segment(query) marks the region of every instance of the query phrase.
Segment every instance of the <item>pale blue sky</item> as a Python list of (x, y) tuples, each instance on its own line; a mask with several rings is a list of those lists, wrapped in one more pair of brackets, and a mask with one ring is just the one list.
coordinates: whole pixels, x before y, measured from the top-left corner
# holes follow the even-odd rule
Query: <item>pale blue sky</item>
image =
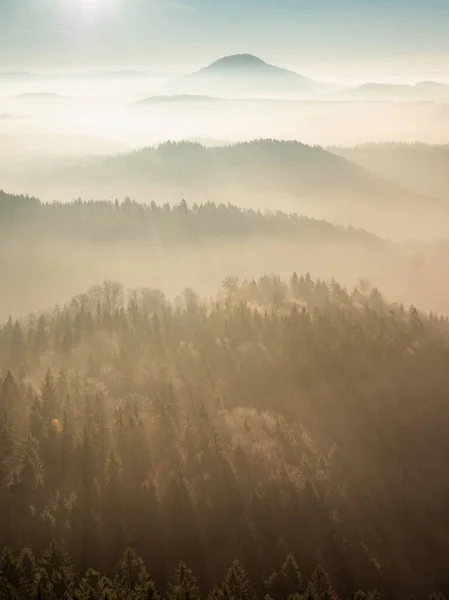
[(102, 66), (170, 67), (189, 69), (210, 62), (221, 55), (242, 52), (257, 54), (268, 61), (292, 67), (307, 73), (321, 72), (329, 76), (367, 71), (379, 73), (417, 73), (421, 76), (440, 74), (449, 78), (449, 0), (0, 0), (0, 69)]

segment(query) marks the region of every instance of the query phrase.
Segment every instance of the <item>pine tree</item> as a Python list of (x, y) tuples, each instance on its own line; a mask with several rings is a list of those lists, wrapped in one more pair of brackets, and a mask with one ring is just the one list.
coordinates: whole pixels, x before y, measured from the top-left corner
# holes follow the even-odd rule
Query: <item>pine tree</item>
[(7, 488), (10, 482), (14, 463), (14, 438), (12, 424), (8, 416), (7, 411), (0, 408), (0, 497), (3, 490)]
[(61, 347), (61, 353), (65, 354), (69, 353), (72, 349), (74, 340), (73, 329), (70, 317), (67, 315), (64, 321), (62, 336)]
[(47, 331), (47, 327), (45, 318), (42, 314), (37, 321), (36, 331), (34, 339), (33, 350), (34, 360), (38, 362), (41, 358), (44, 353), (48, 350), (50, 340), (49, 335)]
[(13, 472), (10, 490), (9, 517), (10, 528), (14, 531), (14, 538), (17, 545), (24, 545), (30, 538), (30, 533), (36, 533), (34, 516), (39, 507), (40, 494), (42, 493), (44, 482), (43, 466), (39, 451), (39, 442), (29, 434), (20, 445), (18, 450), (17, 463)]
[(75, 578), (73, 568), (69, 561), (68, 556), (64, 549), (53, 540), (43, 553), (40, 561), (40, 565), (42, 572), (41, 580), (45, 593), (53, 594), (53, 597), (63, 600), (70, 600), (72, 594), (74, 590)]
[(43, 411), (42, 402), (39, 396), (35, 395), (33, 398), (30, 410), (29, 421), (29, 431), (32, 436), (41, 443), (45, 440), (46, 432), (44, 425), (45, 421)]
[(0, 575), (0, 600), (17, 600), (17, 591), (5, 578)]
[(112, 587), (112, 583), (97, 571), (93, 569), (89, 569), (79, 583), (76, 595), (77, 600), (87, 600), (91, 598), (97, 600), (101, 600), (104, 596), (105, 592)]
[(199, 588), (196, 579), (193, 575), (191, 570), (182, 562), (175, 568), (173, 580), (169, 584), (169, 590), (167, 594), (167, 600), (199, 600), (200, 598)]
[(149, 579), (149, 575), (146, 567), (143, 561), (138, 557), (133, 549), (127, 548), (124, 553), (116, 568), (116, 572), (114, 580), (117, 587), (122, 594), (130, 594), (148, 583)]
[(57, 411), (57, 402), (55, 384), (53, 376), (50, 369), (47, 372), (44, 382), (41, 389), (41, 395), (42, 409), (44, 418), (50, 421), (58, 416)]
[(301, 592), (302, 582), (300, 572), (297, 564), (292, 554), (289, 554), (279, 570), (273, 573), (267, 581), (267, 587), (270, 594), (272, 594), (274, 598), (285, 598), (286, 600), (295, 594)]
[(26, 362), (26, 346), (23, 331), (18, 321), (16, 321), (13, 329), (11, 342), (10, 349), (10, 353), (9, 360), (11, 365), (13, 369), (17, 370), (22, 365)]
[(248, 578), (245, 572), (236, 558), (228, 571), (221, 587), (221, 598), (224, 600), (256, 600), (256, 595)]
[(19, 399), (19, 391), (17, 383), (13, 375), (9, 369), (0, 386), (0, 411), (3, 410), (11, 414), (17, 407)]
[(293, 297), (293, 298), (297, 298), (299, 294), (300, 290), (299, 278), (296, 272), (294, 272), (291, 278), (290, 282), (290, 286)]
[(35, 557), (31, 549), (26, 546), (21, 552), (19, 556), (20, 584), (19, 589), (21, 598), (34, 598), (37, 591), (38, 570)]
[(327, 573), (321, 565), (314, 570), (309, 582), (308, 590), (314, 600), (338, 600), (338, 596), (332, 586), (331, 582)]
[(20, 568), (20, 563), (17, 557), (9, 548), (5, 548), (2, 553), (0, 559), (0, 576), (4, 581), (8, 583), (11, 589), (18, 591), (20, 584), (21, 579)]
[(25, 493), (29, 494), (33, 491), (43, 486), (44, 479), (43, 476), (43, 467), (40, 456), (38, 441), (30, 434), (29, 434), (19, 448), (18, 459), (18, 463), (14, 475), (13, 486), (18, 487), (23, 489)]

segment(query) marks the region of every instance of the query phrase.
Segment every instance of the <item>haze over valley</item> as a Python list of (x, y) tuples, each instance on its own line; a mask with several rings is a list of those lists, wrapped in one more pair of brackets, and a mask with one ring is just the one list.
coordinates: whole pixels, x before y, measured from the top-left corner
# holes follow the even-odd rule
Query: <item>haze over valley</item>
[[(47, 201), (57, 199), (65, 201), (79, 197), (100, 199), (131, 196), (141, 202), (156, 201), (178, 202), (183, 196), (189, 204), (211, 200), (265, 209), (274, 207), (330, 220), (340, 224), (372, 228), (378, 234), (394, 238), (411, 237), (439, 239), (447, 233), (445, 197), (438, 174), (428, 183), (416, 184), (417, 170), (412, 163), (408, 169), (416, 175), (404, 178), (404, 165), (396, 167), (387, 157), (387, 148), (379, 147), (379, 160), (363, 160), (352, 147), (367, 142), (403, 143), (422, 140), (422, 156), (435, 154), (440, 146), (434, 144), (446, 140), (445, 85), (416, 85), (426, 98), (403, 94), (399, 100), (392, 84), (366, 84), (350, 87), (312, 79), (246, 54), (226, 56), (201, 69), (185, 74), (153, 73), (142, 71), (117, 71), (46, 74), (25, 72), (0, 74), (0, 157), (0, 183), (8, 192), (34, 194)], [(236, 173), (236, 165), (224, 165), (221, 155), (237, 160), (241, 152), (252, 162)], [(163, 147), (167, 140), (196, 142), (212, 149), (202, 154), (199, 146), (183, 144), (176, 150)], [(156, 164), (166, 163), (163, 169), (144, 163), (153, 156), (149, 146), (158, 147)], [(279, 145), (264, 140), (299, 140), (304, 146)], [(409, 227), (402, 228), (404, 201), (409, 208)], [(377, 170), (382, 154), (391, 168)], [(218, 164), (213, 171), (205, 164), (206, 156)], [(268, 157), (251, 151), (258, 147), (267, 149)], [(281, 164), (285, 152), (290, 153), (288, 164)], [(217, 149), (228, 144), (237, 145), (232, 149)], [(253, 146), (238, 146), (243, 141), (253, 142)], [(308, 168), (311, 156), (315, 167)], [(337, 153), (346, 160), (331, 157)], [(179, 172), (179, 160), (185, 165)]]
[[(246, 141), (257, 138), (297, 139), (309, 144), (349, 146), (360, 143), (389, 141), (443, 143), (447, 140), (448, 85), (438, 82), (399, 86), (403, 93), (398, 94), (395, 85), (364, 82), (354, 87), (344, 83), (317, 81), (290, 70), (269, 64), (254, 55), (239, 54), (224, 57), (201, 69), (183, 74), (166, 72), (157, 74), (147, 71), (119, 71), (64, 73), (0, 72), (0, 93), (1, 133), (10, 143), (15, 134), (41, 138), (39, 150), (61, 154), (70, 152), (62, 137), (59, 146), (53, 134), (88, 136), (110, 142), (110, 152), (116, 152), (119, 145), (124, 149), (155, 144), (171, 139), (206, 138), (231, 142)], [(415, 89), (421, 90), (417, 94), (407, 92)], [(13, 156), (19, 152), (13, 145)], [(41, 139), (47, 133), (49, 140)]]

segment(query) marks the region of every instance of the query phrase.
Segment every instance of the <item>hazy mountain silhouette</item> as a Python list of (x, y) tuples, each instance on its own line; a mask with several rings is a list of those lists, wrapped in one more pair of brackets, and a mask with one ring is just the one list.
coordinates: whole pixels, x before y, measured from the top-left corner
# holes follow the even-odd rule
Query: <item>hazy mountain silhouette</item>
[(150, 147), (127, 154), (107, 157), (103, 161), (81, 169), (75, 167), (52, 174), (61, 181), (70, 182), (84, 181), (95, 184), (107, 182), (125, 183), (139, 180), (143, 181), (194, 186), (219, 186), (229, 184), (257, 189), (270, 189), (310, 198), (343, 198), (357, 200), (361, 205), (375, 201), (377, 205), (410, 207), (421, 205), (429, 207), (441, 204), (433, 199), (386, 181), (347, 159), (316, 146), (312, 147), (298, 142), (286, 142), (274, 140), (259, 140), (221, 147), (205, 147), (198, 143), (184, 142), (169, 142), (156, 147)]
[[(170, 142), (125, 154), (73, 160), (70, 166), (58, 166), (30, 174), (27, 178), (29, 188), (46, 194), (70, 196), (111, 197), (130, 195), (139, 198), (163, 198), (175, 202), (184, 197), (191, 202), (220, 198), (233, 203), (256, 208), (272, 207), (298, 211), (316, 218), (324, 218), (340, 224), (362, 227), (380, 235), (394, 238), (440, 239), (449, 235), (449, 203), (430, 195), (421, 193), (388, 180), (349, 160), (317, 146), (312, 147), (298, 142), (265, 139), (217, 147), (206, 147), (198, 143), (182, 142)], [(22, 171), (20, 181), (22, 186), (26, 176)]]
[(221, 58), (209, 65), (185, 77), (176, 84), (179, 88), (193, 93), (194, 90), (201, 90), (205, 93), (229, 91), (262, 93), (291, 92), (306, 92), (320, 88), (322, 84), (292, 71), (272, 65), (251, 54), (237, 54)]
[(296, 72), (272, 65), (253, 55), (247, 54), (238, 54), (221, 58), (209, 65), (192, 74), (192, 76), (217, 75), (241, 74), (250, 75), (260, 75), (275, 76), (303, 82), (304, 84), (315, 85), (317, 82), (300, 75)]

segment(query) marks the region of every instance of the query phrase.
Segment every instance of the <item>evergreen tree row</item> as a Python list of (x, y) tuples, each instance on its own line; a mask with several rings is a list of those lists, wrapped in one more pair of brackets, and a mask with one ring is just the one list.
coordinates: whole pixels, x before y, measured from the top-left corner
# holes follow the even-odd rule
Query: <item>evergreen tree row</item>
[(154, 202), (143, 204), (127, 198), (122, 202), (76, 200), (68, 203), (43, 203), (35, 197), (10, 195), (0, 190), (0, 231), (20, 233), (25, 232), (27, 236), (50, 235), (106, 241), (133, 240), (171, 244), (223, 238), (253, 238), (259, 236), (282, 236), (292, 240), (303, 241), (319, 240), (359, 242), (381, 247), (383, 242), (374, 235), (362, 230), (337, 226), (323, 220), (314, 219), (296, 214), (287, 214), (281, 211), (263, 212), (259, 210), (245, 209), (229, 204), (217, 204), (213, 202), (188, 206), (185, 200), (174, 206), (167, 203), (159, 206)]
[[(159, 589), (153, 580), (143, 560), (130, 548), (126, 549), (109, 577), (91, 568), (78, 578), (68, 556), (53, 540), (38, 559), (28, 547), (16, 554), (5, 548), (0, 558), (0, 600), (53, 600), (57, 599), (76, 600), (117, 600), (121, 599), (144, 600), (202, 600), (232, 600), (282, 599), (289, 600), (339, 600), (327, 574), (321, 566), (316, 568), (308, 579), (304, 580), (293, 556), (289, 555), (280, 567), (267, 578), (261, 578), (253, 585), (238, 560), (234, 560), (221, 581), (208, 593), (202, 593), (195, 576), (187, 565), (182, 562), (175, 567), (169, 580)], [(376, 594), (359, 592), (354, 596), (359, 600), (377, 598)]]

